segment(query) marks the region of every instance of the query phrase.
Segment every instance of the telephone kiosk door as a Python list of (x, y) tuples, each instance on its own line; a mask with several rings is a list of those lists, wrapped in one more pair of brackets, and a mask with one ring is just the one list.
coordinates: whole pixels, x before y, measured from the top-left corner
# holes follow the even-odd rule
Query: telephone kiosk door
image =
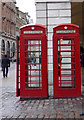
[(21, 31), (20, 36), (20, 97), (21, 99), (40, 98), (47, 98), (48, 96), (48, 89), (47, 72), (47, 42), (46, 31), (46, 27), (41, 25), (30, 25), (22, 27), (20, 31)]
[(74, 97), (81, 96), (81, 77), (80, 60), (80, 44), (79, 27), (77, 25), (69, 24), (62, 24), (60, 25), (56, 25), (58, 26), (54, 27), (53, 32), (53, 87), (54, 97)]

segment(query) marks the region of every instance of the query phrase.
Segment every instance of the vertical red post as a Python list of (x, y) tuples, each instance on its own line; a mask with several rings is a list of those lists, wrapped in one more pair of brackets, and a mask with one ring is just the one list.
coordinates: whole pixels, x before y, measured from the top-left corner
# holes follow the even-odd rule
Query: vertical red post
[(17, 53), (16, 66), (16, 96), (18, 97), (20, 95), (19, 84), (19, 46), (20, 48), (19, 43), (19, 37), (17, 37)]

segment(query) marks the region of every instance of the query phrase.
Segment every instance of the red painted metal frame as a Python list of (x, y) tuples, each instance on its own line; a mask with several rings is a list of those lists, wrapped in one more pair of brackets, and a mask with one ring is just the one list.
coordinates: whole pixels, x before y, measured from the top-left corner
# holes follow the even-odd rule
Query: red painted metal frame
[(20, 50), (19, 45), (19, 37), (17, 37), (17, 53), (16, 66), (16, 95), (17, 97), (20, 96), (20, 92), (19, 83), (19, 76), (20, 78), (19, 73), (19, 48)]
[[(23, 98), (32, 98), (43, 97), (41, 98), (45, 97), (48, 97), (48, 88), (47, 73), (47, 41), (46, 32), (46, 28), (45, 26), (37, 25), (31, 25), (21, 28), (20, 43), (20, 97)], [(25, 39), (28, 40), (41, 40), (42, 58), (42, 88), (29, 88), (25, 89)], [(23, 34), (23, 31), (31, 31), (29, 30), (33, 31), (40, 30), (44, 32), (39, 34), (33, 34), (35, 33), (31, 34)], [(34, 30), (31, 29), (33, 26)]]
[[(80, 61), (80, 39), (78, 27), (79, 29), (79, 27), (75, 25), (71, 24), (62, 24), (60, 25), (59, 25), (53, 29), (53, 84), (54, 90), (53, 88), (54, 97), (74, 97), (81, 96), (81, 76)], [(59, 84), (58, 73), (58, 39), (74, 39), (75, 53), (75, 86), (74, 88), (72, 84), (72, 88), (59, 88)], [(64, 27), (67, 26), (67, 30), (76, 30), (76, 33), (58, 33), (57, 35), (56, 31), (59, 30), (64, 30)]]

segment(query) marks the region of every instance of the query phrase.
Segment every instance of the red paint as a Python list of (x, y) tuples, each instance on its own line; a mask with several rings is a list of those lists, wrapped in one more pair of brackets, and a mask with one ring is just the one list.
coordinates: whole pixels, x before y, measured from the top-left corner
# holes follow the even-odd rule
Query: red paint
[(19, 58), (20, 60), (19, 55), (19, 48), (20, 50), (19, 46), (20, 48), (19, 43), (19, 37), (17, 37), (17, 55), (16, 68), (16, 95), (17, 97), (20, 96), (20, 90), (19, 85), (20, 83), (19, 78), (20, 80), (19, 69)]
[[(54, 97), (74, 97), (81, 96), (81, 77), (80, 60), (80, 41), (79, 30), (79, 26), (71, 24), (60, 24), (62, 25), (57, 25), (57, 26), (53, 28), (53, 85), (54, 89), (53, 90), (54, 93)], [(60, 30), (58, 31), (62, 30), (60, 31), (74, 30), (77, 32), (75, 33), (56, 33), (56, 31)], [(60, 68), (60, 76), (58, 73), (58, 64), (59, 64), (61, 67)], [(64, 65), (70, 66), (67, 69), (66, 66), (64, 66), (64, 69), (63, 66)], [(66, 51), (66, 53), (69, 53), (66, 56), (64, 55)], [(68, 63), (68, 61), (67, 58), (71, 59)], [(65, 25), (68, 28), (64, 29)], [(59, 56), (59, 60), (60, 62), (58, 63), (58, 62), (58, 58)], [(63, 48), (64, 45), (65, 47), (64, 49), (60, 49)], [(58, 52), (58, 50), (60, 55), (58, 56)], [(65, 63), (64, 60), (65, 59), (67, 60)], [(67, 46), (69, 46), (68, 49), (67, 48), (66, 50)], [(59, 51), (58, 49), (59, 46)], [(70, 50), (69, 48), (70, 46)], [(60, 77), (60, 81), (59, 79)], [(64, 42), (65, 41), (67, 42)]]
[[(23, 98), (28, 98), (32, 97), (30, 98), (41, 97), (47, 97), (48, 95), (48, 89), (47, 72), (47, 42), (46, 31), (46, 27), (41, 25), (28, 25), (30, 26), (26, 26), (21, 28), (20, 41), (20, 97)], [(32, 34), (28, 33), (24, 34), (24, 31), (43, 31), (43, 33), (30, 33)], [(35, 58), (36, 58), (36, 63), (28, 62), (29, 61), (30, 61)], [(35, 47), (38, 47), (37, 53), (36, 54), (35, 51), (36, 50), (31, 50)], [(41, 58), (42, 63), (40, 63), (40, 54), (42, 54), (42, 60)], [(34, 65), (36, 65), (36, 70), (34, 67), (33, 69)], [(33, 55), (32, 54), (34, 55), (34, 52), (35, 54), (35, 56), (31, 56)], [(40, 66), (42, 65), (42, 70)], [(37, 43), (35, 42), (36, 40), (37, 42)], [(41, 80), (42, 77), (42, 82)], [(41, 51), (40, 49), (41, 47)], [(34, 78), (34, 82), (33, 80)]]

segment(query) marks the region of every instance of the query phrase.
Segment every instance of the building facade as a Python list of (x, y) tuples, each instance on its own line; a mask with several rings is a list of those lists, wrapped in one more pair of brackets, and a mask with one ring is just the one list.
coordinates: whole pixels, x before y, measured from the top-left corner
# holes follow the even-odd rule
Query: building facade
[(29, 24), (30, 16), (29, 17), (28, 13), (23, 13), (25, 12), (20, 11), (18, 7), (16, 7), (16, 3), (15, 0), (12, 0), (12, 2), (0, 2), (0, 62), (1, 60), (1, 59), (3, 55), (3, 54), (7, 54), (10, 57), (14, 57), (15, 59), (16, 55), (16, 36), (19, 36), (20, 34), (20, 27), (24, 25)]
[(15, 56), (16, 44), (16, 4), (15, 6), (16, 2), (1, 2), (0, 0), (0, 61), (1, 59), (3, 55), (3, 54), (7, 54), (9, 57), (13, 57)]
[[(54, 28), (57, 24), (66, 23), (70, 23), (74, 24), (79, 25), (80, 40), (80, 44), (84, 49), (84, 39), (83, 28), (84, 24), (83, 26), (84, 14), (83, 16), (84, 12), (83, 13), (84, 9), (84, 2), (71, 2), (71, 0), (35, 0), (36, 4), (36, 23), (39, 24), (45, 25), (48, 29), (47, 34), (47, 38), (48, 54), (48, 86), (53, 90), (53, 64), (54, 66), (53, 61), (53, 26)], [(48, 91), (50, 96), (53, 95), (53, 91)]]
[(30, 23), (30, 17), (28, 13), (26, 12), (24, 12), (20, 11), (18, 7), (16, 7), (16, 36), (19, 36), (20, 34), (20, 27)]

